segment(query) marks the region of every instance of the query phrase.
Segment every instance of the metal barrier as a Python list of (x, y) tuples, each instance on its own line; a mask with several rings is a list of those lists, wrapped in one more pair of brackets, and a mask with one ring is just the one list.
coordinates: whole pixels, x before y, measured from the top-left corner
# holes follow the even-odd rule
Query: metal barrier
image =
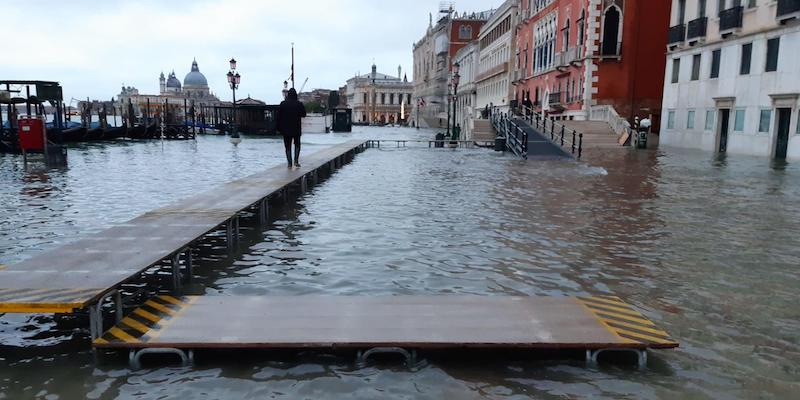
[(529, 123), (531, 127), (537, 131), (543, 136), (550, 139), (551, 142), (559, 146), (564, 150), (573, 155), (575, 158), (580, 159), (582, 155), (583, 133), (579, 133), (574, 129), (569, 130), (565, 125), (558, 123), (553, 119), (544, 118), (533, 110), (525, 106), (521, 106), (516, 110), (518, 118)]
[(510, 150), (517, 156), (527, 159), (528, 143), (528, 135), (513, 119), (509, 118), (507, 114), (498, 112), (496, 110), (491, 112), (490, 119), (492, 125), (499, 137), (504, 137), (506, 142), (506, 148)]

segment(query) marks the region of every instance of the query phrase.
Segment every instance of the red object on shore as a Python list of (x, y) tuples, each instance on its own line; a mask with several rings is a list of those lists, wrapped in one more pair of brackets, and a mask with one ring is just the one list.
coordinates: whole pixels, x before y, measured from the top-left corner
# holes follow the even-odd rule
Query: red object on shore
[(18, 123), (19, 144), (22, 151), (44, 151), (46, 133), (44, 120), (36, 118), (20, 118)]

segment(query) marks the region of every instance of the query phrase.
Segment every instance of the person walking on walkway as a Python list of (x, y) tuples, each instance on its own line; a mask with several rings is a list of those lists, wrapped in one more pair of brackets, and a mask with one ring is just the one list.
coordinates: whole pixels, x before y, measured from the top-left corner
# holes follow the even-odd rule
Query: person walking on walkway
[[(288, 167), (300, 167), (299, 161), (301, 133), (301, 119), (307, 116), (304, 104), (298, 100), (298, 95), (295, 89), (291, 88), (288, 92), (286, 98), (279, 106), (277, 114), (277, 131), (283, 136)], [(292, 156), (292, 142), (294, 142), (294, 163)]]

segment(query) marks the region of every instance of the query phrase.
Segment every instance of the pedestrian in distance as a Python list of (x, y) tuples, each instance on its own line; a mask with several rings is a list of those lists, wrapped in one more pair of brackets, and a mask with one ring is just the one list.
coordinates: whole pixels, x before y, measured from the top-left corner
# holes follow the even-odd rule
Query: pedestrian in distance
[[(291, 88), (288, 92), (286, 98), (279, 106), (277, 114), (277, 131), (283, 136), (286, 155), (289, 169), (293, 167), (300, 168), (299, 159), (301, 144), (300, 145), (302, 131), (301, 124), (301, 119), (306, 117), (306, 110), (304, 104), (298, 100), (298, 95), (295, 89)], [(294, 162), (292, 156), (292, 143), (294, 143)]]

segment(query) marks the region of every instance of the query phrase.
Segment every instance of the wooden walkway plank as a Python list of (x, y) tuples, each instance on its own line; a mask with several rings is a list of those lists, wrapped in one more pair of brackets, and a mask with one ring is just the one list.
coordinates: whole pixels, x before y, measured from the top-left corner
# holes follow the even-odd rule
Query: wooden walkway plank
[(664, 336), (663, 340), (654, 341), (647, 337), (635, 338), (624, 337), (615, 329), (602, 322), (578, 298), (564, 297), (444, 296), (398, 296), (394, 297), (328, 296), (263, 296), (259, 297), (197, 296), (183, 298), (179, 308), (165, 312), (146, 307), (147, 311), (170, 319), (155, 337), (140, 334), (133, 341), (116, 331), (107, 333), (93, 344), (97, 347), (112, 348), (167, 348), (188, 349), (213, 348), (320, 348), (343, 347), (482, 348), (502, 347), (602, 349), (607, 348), (647, 349), (677, 347), (677, 343), (659, 329), (658, 337)]
[(302, 168), (290, 170), (283, 165), (234, 181), (172, 205), (151, 211), (129, 221), (30, 258), (19, 263), (0, 268), (0, 313), (11, 312), (63, 313), (86, 307), (123, 282), (182, 250), (198, 239), (222, 225), (239, 213), (324, 165), (334, 158), (350, 153), (364, 145), (365, 141), (350, 141), (323, 150), (306, 157)]

